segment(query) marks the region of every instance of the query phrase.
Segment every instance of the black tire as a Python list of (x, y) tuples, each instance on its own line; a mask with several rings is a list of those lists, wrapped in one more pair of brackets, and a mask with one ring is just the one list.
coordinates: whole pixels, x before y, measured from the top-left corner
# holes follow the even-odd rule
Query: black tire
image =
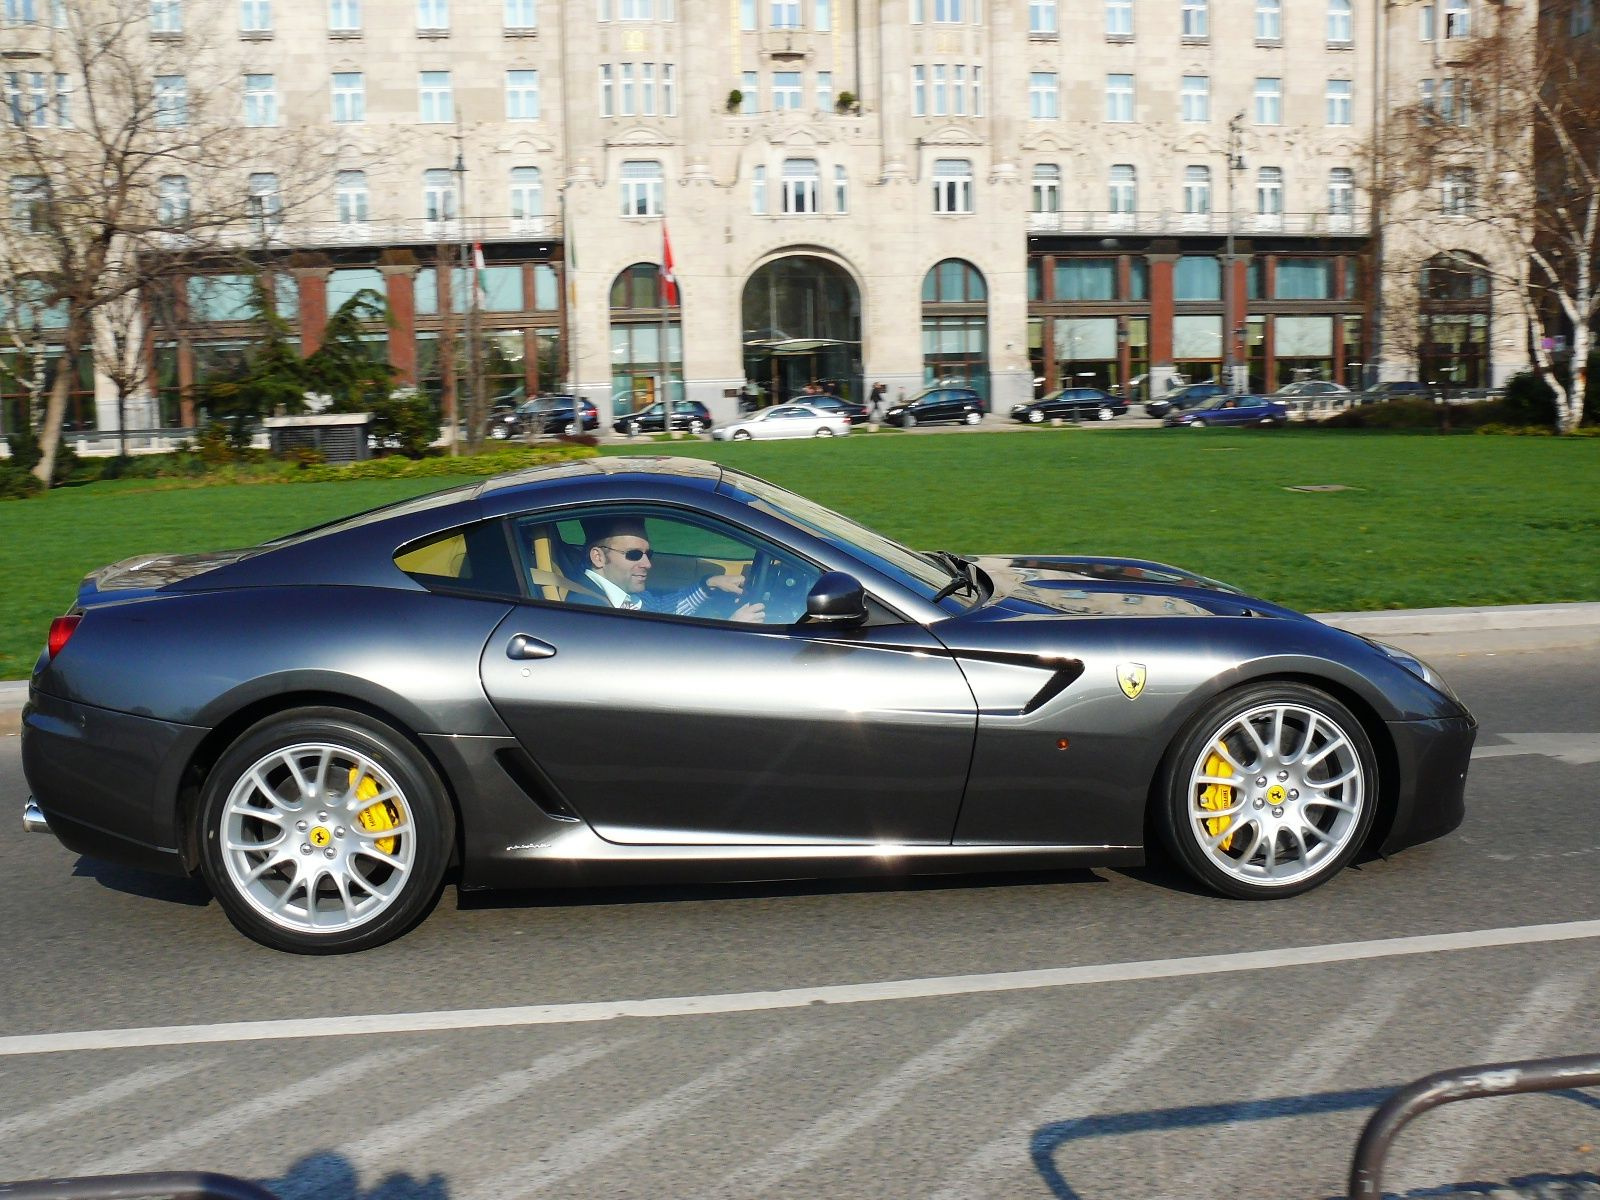
[(738, 441), (748, 441), (752, 440), (752, 435), (748, 430), (740, 429), (733, 432), (731, 436), (731, 440)]
[(824, 426), (818, 428), (813, 435), (816, 438), (833, 438), (835, 432), (830, 428)]
[[(370, 949), (400, 936), (421, 920), (436, 904), (454, 844), (455, 824), (443, 783), (429, 762), (408, 740), (386, 725), (365, 715), (334, 708), (305, 708), (278, 713), (249, 728), (227, 749), (206, 777), (197, 817), (203, 877), (232, 923), (246, 936), (273, 949), (304, 954), (336, 954)], [(324, 752), (329, 785), (314, 802), (291, 783), (273, 785), (279, 807), (263, 801), (251, 778), (289, 777), (289, 765), (272, 762), (274, 754), (304, 746), (294, 761), (310, 765)], [(292, 880), (281, 867), (268, 871), (247, 890), (238, 873), (269, 858), (272, 830), (307, 839), (284, 862), (294, 868)], [(313, 867), (337, 855), (337, 862), (311, 881), (318, 891), (316, 904), (299, 881), (302, 860)], [(262, 910), (274, 894), (284, 900), (279, 920)], [(265, 839), (255, 858), (237, 848), (255, 836)], [(325, 913), (334, 927), (316, 931), (316, 916)], [(225, 825), (232, 831), (229, 854), (223, 851), (222, 835)], [(387, 867), (380, 857), (405, 866), (403, 870)], [(382, 803), (384, 815), (366, 819)]]
[[(1176, 738), (1160, 773), (1156, 818), (1162, 840), (1180, 864), (1200, 883), (1225, 896), (1250, 900), (1288, 897), (1312, 890), (1342, 870), (1361, 849), (1370, 832), (1380, 800), (1377, 759), (1365, 728), (1346, 706), (1322, 690), (1298, 683), (1274, 682), (1241, 687), (1217, 697), (1190, 720)], [(1218, 788), (1209, 785), (1223, 769), (1238, 781)], [(1219, 749), (1237, 757), (1237, 768), (1219, 755)], [(1247, 724), (1261, 735), (1252, 740), (1242, 728)], [(1221, 810), (1231, 815), (1213, 817), (1205, 814)]]
[(691, 434), (698, 435), (702, 434), (706, 428), (705, 422), (698, 418), (692, 418), (688, 424), (688, 430)]

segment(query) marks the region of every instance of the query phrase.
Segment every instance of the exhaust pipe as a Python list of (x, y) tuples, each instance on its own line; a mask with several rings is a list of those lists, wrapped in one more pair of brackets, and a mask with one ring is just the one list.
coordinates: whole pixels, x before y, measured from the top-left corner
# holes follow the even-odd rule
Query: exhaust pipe
[(25, 831), (33, 833), (49, 833), (49, 828), (46, 818), (35, 800), (31, 796), (25, 801), (23, 813), (23, 824)]

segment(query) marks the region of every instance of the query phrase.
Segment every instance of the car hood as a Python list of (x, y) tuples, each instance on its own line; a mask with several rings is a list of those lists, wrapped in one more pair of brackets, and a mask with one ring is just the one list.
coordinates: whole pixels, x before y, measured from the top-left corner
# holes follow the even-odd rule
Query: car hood
[(1295, 617), (1302, 615), (1251, 596), (1229, 585), (1161, 563), (1120, 557), (1026, 556), (981, 556), (973, 559), (995, 583), (994, 601), (1009, 611), (1043, 615), (1061, 613), (1084, 616), (1167, 616), (1260, 615)]
[(258, 546), (196, 554), (148, 554), (132, 557), (103, 567), (85, 576), (80, 585), (77, 600), (78, 608), (88, 608), (97, 604), (131, 599), (148, 594), (170, 584), (189, 579), (221, 567), (227, 566), (259, 553), (267, 547)]

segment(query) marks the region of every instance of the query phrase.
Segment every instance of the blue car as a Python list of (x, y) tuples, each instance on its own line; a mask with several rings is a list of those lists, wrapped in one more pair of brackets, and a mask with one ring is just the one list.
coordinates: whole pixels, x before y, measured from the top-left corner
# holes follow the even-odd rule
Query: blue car
[(1164, 420), (1164, 425), (1170, 427), (1203, 428), (1209, 426), (1280, 426), (1288, 421), (1287, 405), (1268, 397), (1251, 395), (1237, 396), (1222, 395), (1214, 398), (1194, 408), (1170, 413)]

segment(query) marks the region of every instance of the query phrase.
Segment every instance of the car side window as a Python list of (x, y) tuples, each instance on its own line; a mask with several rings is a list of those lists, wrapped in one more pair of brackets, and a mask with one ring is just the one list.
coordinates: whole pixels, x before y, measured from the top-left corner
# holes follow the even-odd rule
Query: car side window
[(712, 519), (649, 506), (611, 506), (572, 512), (526, 514), (513, 520), (513, 540), (522, 559), (522, 569), (536, 600), (707, 621), (788, 625), (804, 615), (806, 596), (822, 573), (818, 567), (762, 539)]
[(394, 557), (395, 566), (428, 589), (491, 595), (498, 598), (521, 598), (522, 592), (516, 568), (500, 522), (489, 521), (429, 537), (401, 548)]

